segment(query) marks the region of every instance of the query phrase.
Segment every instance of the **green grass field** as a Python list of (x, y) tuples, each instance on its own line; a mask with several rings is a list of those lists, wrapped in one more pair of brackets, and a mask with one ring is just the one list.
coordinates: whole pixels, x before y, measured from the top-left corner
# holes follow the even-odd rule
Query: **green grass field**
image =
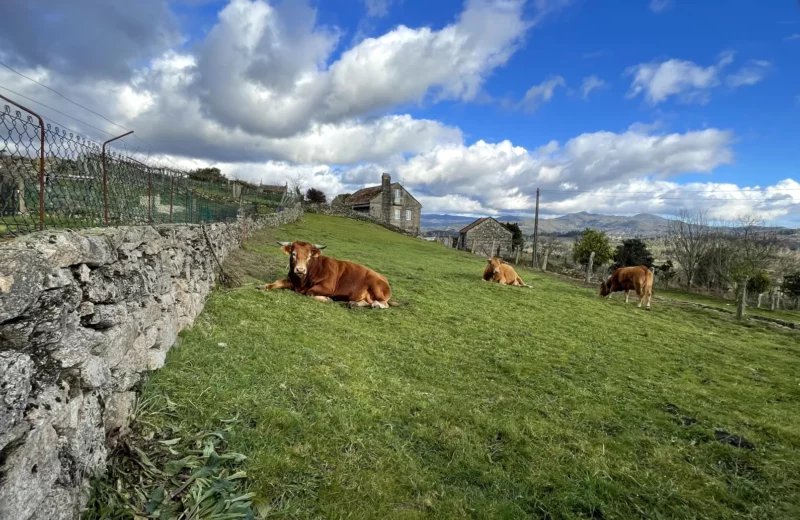
[(800, 336), (754, 323), (738, 324), (725, 314), (656, 302), (650, 313), (622, 303), (621, 294), (610, 300), (599, 300), (595, 291), (520, 268), (519, 273), (534, 289), (506, 287), (480, 281), (485, 260), (353, 220), (307, 214), (300, 223), (259, 233), (227, 262), (249, 281), (271, 281), (285, 275), (288, 261), (273, 241), (299, 239), (328, 244), (327, 255), (361, 262), (388, 276), (396, 299), (409, 305), (385, 310), (351, 309), (283, 291), (265, 292), (249, 287), (213, 293), (193, 328), (183, 332), (165, 367), (155, 373), (144, 388), (144, 398), (166, 395), (175, 403), (174, 412), (156, 418), (166, 436), (227, 424), (231, 430), (230, 448), (245, 455), (250, 489), (269, 504), (274, 518), (765, 518), (800, 519)]

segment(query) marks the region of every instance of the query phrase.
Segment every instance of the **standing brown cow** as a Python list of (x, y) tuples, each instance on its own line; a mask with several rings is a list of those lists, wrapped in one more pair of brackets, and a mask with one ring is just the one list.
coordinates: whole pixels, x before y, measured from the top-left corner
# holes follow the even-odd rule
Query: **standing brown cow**
[(647, 298), (646, 309), (650, 310), (653, 280), (653, 273), (646, 266), (637, 266), (633, 267), (624, 267), (616, 269), (609, 279), (601, 283), (600, 292), (601, 297), (609, 297), (614, 292), (625, 291), (625, 303), (628, 303), (629, 292), (634, 289), (639, 299), (638, 307), (641, 308), (643, 301)]
[(358, 306), (384, 309), (396, 304), (389, 302), (391, 290), (387, 279), (365, 266), (352, 262), (333, 259), (322, 255), (321, 250), (327, 246), (296, 241), (294, 242), (278, 242), (283, 252), (290, 256), (290, 267), (288, 277), (264, 286), (264, 290), (281, 289), (291, 289), (300, 294), (311, 296), (320, 301), (346, 301)]
[(494, 257), (489, 258), (482, 277), (486, 281), (496, 282), (501, 284), (517, 286), (531, 287), (523, 282), (521, 278), (516, 273), (512, 266), (503, 262), (500, 258)]

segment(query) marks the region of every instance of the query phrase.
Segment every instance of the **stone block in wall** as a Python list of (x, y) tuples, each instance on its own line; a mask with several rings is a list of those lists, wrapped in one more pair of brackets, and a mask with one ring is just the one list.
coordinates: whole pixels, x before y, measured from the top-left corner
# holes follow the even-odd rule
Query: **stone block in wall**
[(0, 352), (0, 434), (6, 433), (22, 419), (31, 389), (31, 379), (33, 372), (33, 362), (28, 355), (16, 352)]
[[(37, 233), (25, 238), (32, 249), (40, 253), (41, 258), (53, 265), (60, 267), (68, 267), (84, 263), (90, 266), (100, 266), (115, 262), (118, 257), (116, 248), (106, 234), (102, 233), (92, 234), (67, 231), (61, 231), (54, 233)], [(40, 239), (47, 234), (47, 240)]]
[(78, 489), (66, 489), (59, 486), (55, 486), (50, 491), (33, 515), (30, 520), (73, 520), (78, 517), (83, 500), (82, 491)]
[(0, 252), (0, 323), (13, 319), (34, 304), (42, 293), (45, 276), (49, 269), (34, 252), (23, 250), (5, 250)]
[(104, 427), (106, 434), (110, 434), (115, 433), (123, 435), (127, 432), (127, 428), (129, 423), (129, 418), (133, 413), (135, 406), (137, 397), (135, 392), (128, 391), (126, 392), (117, 392), (111, 395), (106, 402), (106, 406), (104, 418)]
[(51, 424), (43, 424), (28, 433), (17, 448), (11, 451), (0, 470), (4, 477), (0, 490), (0, 519), (28, 520), (45, 499), (59, 475), (61, 467), (58, 452), (58, 436)]

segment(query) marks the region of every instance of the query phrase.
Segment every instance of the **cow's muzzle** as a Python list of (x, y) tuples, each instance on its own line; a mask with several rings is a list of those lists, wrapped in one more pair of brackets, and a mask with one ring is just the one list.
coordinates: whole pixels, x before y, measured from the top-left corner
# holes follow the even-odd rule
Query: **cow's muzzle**
[(298, 266), (294, 268), (294, 272), (296, 275), (303, 276), (307, 274), (307, 268), (305, 267)]

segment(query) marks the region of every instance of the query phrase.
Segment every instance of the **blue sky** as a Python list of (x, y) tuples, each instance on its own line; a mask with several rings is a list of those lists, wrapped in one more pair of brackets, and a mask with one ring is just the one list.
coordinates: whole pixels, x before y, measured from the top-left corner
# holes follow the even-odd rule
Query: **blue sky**
[[(541, 209), (547, 217), (580, 210), (626, 214), (649, 212), (670, 215), (682, 208), (707, 209), (717, 219), (753, 212), (782, 225), (800, 225), (800, 155), (796, 144), (800, 121), (800, 9), (798, 2), (651, 0), (426, 0), (281, 1), (277, 0), (173, 0), (109, 1), (101, 11), (90, 1), (37, 0), (36, 4), (14, 3), (0, 23), (0, 55), (2, 62), (137, 132), (149, 145), (124, 140), (137, 153), (146, 153), (148, 158), (186, 167), (217, 165), (230, 177), (319, 188), (331, 196), (377, 183), (383, 170), (402, 182), (423, 202), (424, 211), (482, 215), (532, 212), (536, 187), (546, 190)], [(0, 70), (0, 86), (45, 103), (111, 133), (118, 129), (8, 70)], [(42, 28), (36, 14), (43, 9), (50, 15)], [(59, 47), (46, 35), (58, 33)]]

